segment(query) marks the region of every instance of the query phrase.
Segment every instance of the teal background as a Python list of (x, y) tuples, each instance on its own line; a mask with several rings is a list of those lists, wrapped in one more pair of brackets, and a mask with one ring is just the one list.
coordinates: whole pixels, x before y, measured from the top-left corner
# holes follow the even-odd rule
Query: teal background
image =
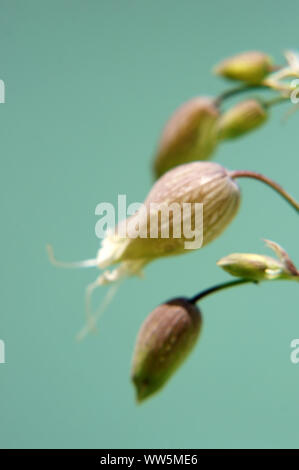
[[(246, 286), (211, 297), (203, 302), (204, 329), (199, 343), (191, 357), (161, 393), (141, 406), (136, 406), (129, 378), (131, 357), (136, 334), (144, 318), (161, 301), (177, 295), (190, 295), (229, 277), (214, 264), (221, 257), (234, 251), (268, 252), (260, 238), (271, 238), (283, 245), (298, 263), (298, 223), (295, 212), (271, 190), (255, 181), (241, 180), (244, 199), (239, 215), (223, 236), (206, 248), (190, 255), (158, 261), (146, 268), (146, 280), (132, 279), (124, 284), (101, 320), (99, 334), (77, 344), (74, 337), (84, 323), (84, 287), (97, 276), (96, 270), (60, 270), (52, 267), (46, 257), (45, 244), (51, 241), (60, 259), (78, 260), (94, 256), (99, 244), (93, 230), (97, 219), (93, 211), (99, 202), (116, 202), (118, 193), (126, 193), (130, 202), (143, 200), (151, 185), (150, 160), (163, 124), (178, 105), (196, 94), (217, 94), (230, 85), (211, 75), (209, 70), (222, 58), (244, 50), (259, 49), (271, 53), (280, 64), (284, 48), (298, 48), (299, 2), (241, 1), (154, 1), (0, 0), (0, 77), (6, 83), (6, 103), (0, 105), (1, 135), (1, 296), (0, 337), (6, 344), (6, 364), (0, 364), (0, 447), (169, 448), (299, 447), (299, 366), (290, 362), (290, 341), (299, 336), (298, 284), (281, 282), (259, 286)], [(281, 124), (287, 106), (274, 109), (271, 122), (261, 130), (242, 139), (220, 146), (214, 159), (228, 167), (260, 171), (277, 180), (298, 198), (298, 115)], [(94, 296), (95, 305), (104, 296), (104, 288)]]

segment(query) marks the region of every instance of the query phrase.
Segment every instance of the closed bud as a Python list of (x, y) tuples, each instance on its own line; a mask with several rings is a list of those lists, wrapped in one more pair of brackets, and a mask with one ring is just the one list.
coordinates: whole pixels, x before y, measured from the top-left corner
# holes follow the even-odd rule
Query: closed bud
[(257, 51), (247, 51), (249, 52), (242, 53), (226, 59), (216, 66), (214, 70), (216, 74), (234, 80), (243, 81), (249, 84), (260, 84), (268, 74), (273, 71), (273, 66), (271, 57), (264, 53)]
[(136, 389), (136, 398), (140, 402), (157, 392), (162, 388), (190, 353), (194, 346), (198, 338), (202, 323), (202, 319), (200, 311), (196, 305), (191, 303), (186, 298), (177, 298), (158, 306), (148, 317), (143, 324), (138, 335), (133, 357), (132, 372), (132, 380)]
[(277, 244), (277, 243), (266, 240), (267, 245), (277, 253), (279, 259), (277, 259), (263, 255), (244, 253), (237, 253), (229, 255), (219, 260), (217, 264), (230, 274), (234, 276), (256, 281), (285, 279), (286, 280), (299, 280), (299, 273), (295, 266), (284, 249)]
[(235, 253), (218, 260), (217, 265), (221, 267), (230, 274), (237, 277), (255, 280), (257, 281), (271, 279), (280, 277), (283, 272), (283, 265), (279, 261), (267, 256), (257, 254), (241, 253)]
[(214, 150), (217, 144), (217, 123), (219, 112), (213, 99), (206, 97), (196, 97), (182, 105), (173, 115), (167, 123), (162, 133), (154, 161), (154, 168), (155, 176), (159, 177), (164, 173), (175, 166), (197, 160), (207, 160)]
[(218, 128), (219, 130), (219, 138), (224, 139), (230, 139), (238, 137), (259, 127), (267, 120), (268, 114), (261, 102), (255, 99), (248, 99), (237, 104), (224, 113), (219, 120)]

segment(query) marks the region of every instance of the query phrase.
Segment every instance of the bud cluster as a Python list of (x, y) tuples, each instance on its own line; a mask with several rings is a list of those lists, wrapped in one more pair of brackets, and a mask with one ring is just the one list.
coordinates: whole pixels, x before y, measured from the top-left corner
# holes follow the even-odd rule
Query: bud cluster
[[(276, 65), (268, 54), (260, 51), (248, 51), (225, 59), (214, 67), (214, 73), (221, 77), (241, 84), (239, 88), (233, 88), (224, 92), (217, 97), (197, 96), (180, 106), (173, 114), (165, 125), (158, 143), (153, 162), (154, 175), (157, 178), (173, 167), (196, 160), (210, 160), (223, 139), (234, 139), (252, 131), (263, 125), (269, 117), (269, 108), (275, 104), (282, 102), (289, 98), (294, 91), (292, 83), (286, 85), (278, 81), (289, 75), (299, 77), (299, 58), (297, 54), (288, 51), (285, 56), (290, 66), (284, 68)], [(257, 90), (268, 90), (275, 91), (276, 95), (272, 100), (267, 100), (262, 96), (250, 96), (240, 100), (237, 104), (226, 110), (222, 110), (222, 105), (228, 99), (244, 92), (251, 93)]]
[[(52, 263), (63, 267), (95, 267), (105, 270), (87, 289), (86, 306), (88, 323), (80, 337), (95, 328), (95, 320), (103, 310), (100, 308), (94, 316), (90, 309), (91, 292), (100, 285), (114, 284), (126, 277), (141, 274), (145, 265), (159, 258), (182, 254), (206, 245), (221, 235), (235, 217), (240, 205), (241, 193), (236, 179), (246, 177), (253, 178), (267, 184), (284, 198), (299, 213), (299, 203), (278, 184), (269, 178), (253, 171), (241, 170), (231, 171), (220, 164), (208, 161), (223, 141), (240, 137), (262, 126), (268, 120), (270, 107), (289, 98), (292, 88), (284, 79), (288, 77), (299, 77), (299, 57), (297, 53), (286, 52), (287, 67), (277, 67), (268, 55), (259, 51), (249, 51), (223, 60), (213, 69), (218, 76), (239, 83), (238, 87), (226, 90), (217, 97), (196, 96), (178, 108), (166, 124), (159, 140), (153, 162), (154, 173), (157, 180), (148, 194), (142, 206), (112, 231), (106, 231), (100, 248), (95, 258), (75, 263), (56, 262), (52, 249), (48, 247), (49, 256)], [(132, 380), (136, 389), (137, 400), (141, 402), (161, 389), (184, 361), (195, 346), (202, 326), (201, 310), (196, 305), (202, 298), (213, 293), (242, 284), (276, 280), (299, 281), (299, 272), (285, 250), (276, 243), (266, 240), (267, 245), (276, 253), (276, 258), (252, 253), (234, 253), (220, 259), (217, 264), (236, 279), (207, 289), (191, 298), (177, 297), (156, 307), (142, 325), (136, 343), (132, 366)], [(269, 102), (262, 96), (251, 96), (256, 91), (270, 90), (277, 94)], [(248, 95), (231, 106), (223, 106), (228, 99), (244, 93)], [(110, 301), (112, 291), (108, 291), (103, 307)], [(199, 216), (196, 208), (199, 204), (204, 211)]]

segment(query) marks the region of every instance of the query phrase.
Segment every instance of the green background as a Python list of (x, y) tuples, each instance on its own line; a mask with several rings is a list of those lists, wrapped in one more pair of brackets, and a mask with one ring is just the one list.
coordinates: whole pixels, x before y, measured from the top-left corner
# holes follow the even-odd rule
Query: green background
[[(0, 364), (0, 447), (194, 448), (269, 447), (299, 447), (299, 366), (290, 362), (290, 341), (299, 336), (298, 284), (281, 282), (259, 286), (244, 286), (207, 299), (202, 303), (204, 329), (199, 343), (191, 357), (161, 393), (141, 406), (136, 406), (129, 378), (131, 357), (136, 334), (144, 318), (160, 302), (173, 296), (189, 295), (229, 277), (214, 264), (220, 257), (235, 251), (266, 252), (261, 237), (273, 239), (283, 245), (298, 263), (298, 223), (295, 212), (269, 189), (255, 181), (242, 180), (243, 202), (239, 215), (223, 236), (204, 249), (191, 255), (158, 261), (147, 267), (145, 280), (132, 279), (124, 283), (100, 323), (99, 333), (78, 344), (74, 338), (84, 321), (84, 287), (97, 276), (96, 270), (60, 270), (52, 267), (46, 257), (45, 244), (51, 241), (60, 259), (75, 260), (93, 257), (100, 244), (93, 231), (97, 219), (93, 211), (99, 202), (116, 202), (118, 193), (127, 194), (128, 202), (142, 201), (151, 186), (150, 160), (163, 124), (176, 107), (196, 94), (216, 94), (230, 85), (209, 74), (213, 65), (226, 56), (248, 49), (265, 50), (281, 62), (283, 49), (298, 47), (299, 2), (251, 1), (154, 1), (0, 0), (0, 77), (6, 83), (6, 103), (0, 105), (1, 135), (1, 296), (0, 337), (6, 344), (6, 364)], [(274, 109), (271, 122), (261, 130), (242, 139), (219, 147), (215, 159), (227, 167), (260, 171), (277, 180), (298, 198), (298, 115), (282, 124), (285, 106)], [(104, 288), (93, 297), (96, 304), (104, 296)]]

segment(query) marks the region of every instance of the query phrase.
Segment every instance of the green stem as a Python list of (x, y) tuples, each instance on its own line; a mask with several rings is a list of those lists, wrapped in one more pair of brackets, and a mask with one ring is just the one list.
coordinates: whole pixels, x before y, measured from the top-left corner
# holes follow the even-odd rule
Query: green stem
[(289, 194), (277, 183), (271, 179), (261, 174), (252, 171), (244, 170), (237, 170), (230, 173), (231, 178), (235, 179), (236, 178), (246, 177), (247, 178), (252, 178), (260, 181), (266, 184), (276, 191), (277, 192), (293, 207), (294, 207), (297, 212), (299, 212), (299, 202), (298, 202)]
[(238, 280), (229, 281), (225, 283), (219, 284), (217, 285), (200, 292), (190, 299), (189, 300), (190, 303), (195, 303), (207, 296), (225, 289), (231, 288), (242, 284), (251, 283), (258, 284), (258, 282), (256, 281), (251, 280), (247, 279), (236, 279)]
[(229, 98), (233, 97), (237, 95), (255, 90), (262, 90), (269, 89), (268, 85), (260, 84), (258, 85), (242, 85), (238, 87), (233, 88), (226, 91), (221, 94), (216, 98), (215, 103), (218, 106), (222, 104), (222, 102)]
[(263, 106), (267, 109), (268, 109), (277, 104), (285, 103), (289, 101), (290, 100), (289, 96), (285, 96), (282, 95), (278, 96), (277, 96), (272, 99), (268, 100), (262, 100)]

